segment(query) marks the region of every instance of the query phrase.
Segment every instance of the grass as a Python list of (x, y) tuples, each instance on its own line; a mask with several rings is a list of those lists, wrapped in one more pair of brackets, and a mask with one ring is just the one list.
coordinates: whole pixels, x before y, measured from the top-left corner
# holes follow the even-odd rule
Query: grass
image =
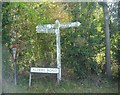
[(3, 93), (118, 93), (118, 83), (114, 81), (108, 81), (104, 79), (104, 81), (103, 79), (99, 85), (94, 82), (94, 81), (86, 79), (81, 81), (82, 80), (63, 80), (59, 86), (56, 82), (55, 82), (52, 80), (43, 79), (39, 80), (33, 80), (32, 86), (30, 87), (28, 87), (28, 80), (22, 79), (21, 79), (16, 87), (12, 82), (7, 81), (3, 81)]

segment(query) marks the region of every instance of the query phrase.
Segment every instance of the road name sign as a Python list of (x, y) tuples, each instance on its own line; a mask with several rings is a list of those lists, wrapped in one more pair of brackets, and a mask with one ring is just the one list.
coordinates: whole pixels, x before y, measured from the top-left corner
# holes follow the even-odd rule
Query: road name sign
[(56, 74), (59, 73), (59, 69), (57, 68), (41, 68), (35, 67), (31, 67), (30, 72), (33, 73), (52, 73)]

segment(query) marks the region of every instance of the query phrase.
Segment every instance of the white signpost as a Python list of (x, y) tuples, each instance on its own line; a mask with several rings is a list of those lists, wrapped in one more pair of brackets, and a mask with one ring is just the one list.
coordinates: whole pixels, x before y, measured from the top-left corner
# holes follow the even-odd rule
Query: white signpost
[(36, 26), (36, 29), (37, 33), (56, 33), (56, 39), (57, 53), (57, 68), (41, 68), (31, 67), (30, 71), (29, 86), (31, 86), (31, 73), (50, 73), (57, 74), (57, 78), (58, 84), (60, 82), (61, 78), (61, 54), (60, 39), (60, 28), (65, 28), (74, 27), (78, 27), (80, 24), (80, 22), (74, 22), (70, 23), (60, 24), (61, 23), (57, 20), (56, 19), (55, 24), (49, 24), (41, 26), (41, 25)]

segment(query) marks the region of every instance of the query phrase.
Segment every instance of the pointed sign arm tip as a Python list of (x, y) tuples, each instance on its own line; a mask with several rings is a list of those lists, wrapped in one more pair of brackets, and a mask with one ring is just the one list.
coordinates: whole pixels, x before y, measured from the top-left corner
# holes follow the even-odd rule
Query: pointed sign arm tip
[(77, 22), (77, 25), (80, 26), (82, 24), (79, 22)]

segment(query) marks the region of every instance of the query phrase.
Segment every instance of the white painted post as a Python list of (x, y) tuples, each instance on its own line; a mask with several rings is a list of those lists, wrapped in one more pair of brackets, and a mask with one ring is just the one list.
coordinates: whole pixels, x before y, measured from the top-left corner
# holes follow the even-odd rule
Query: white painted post
[(56, 19), (55, 24), (56, 32), (55, 30), (56, 35), (56, 39), (57, 53), (57, 68), (59, 69), (59, 73), (57, 75), (58, 85), (61, 79), (61, 52), (60, 39), (60, 32), (59, 27), (60, 29), (60, 24), (58, 20), (57, 21)]
[(29, 82), (29, 88), (31, 85), (31, 73), (30, 71)]

